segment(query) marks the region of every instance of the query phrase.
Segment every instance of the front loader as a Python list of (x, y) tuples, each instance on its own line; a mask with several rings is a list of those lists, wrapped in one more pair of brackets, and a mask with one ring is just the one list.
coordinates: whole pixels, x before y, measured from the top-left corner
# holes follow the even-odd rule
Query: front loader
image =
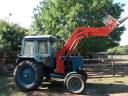
[(104, 22), (106, 26), (104, 27), (97, 28), (91, 27), (78, 27), (64, 45), (61, 49), (61, 50), (55, 53), (55, 55), (54, 56), (55, 43), (57, 39), (53, 36), (49, 35), (31, 36), (25, 36), (22, 41), (22, 46), (21, 53), (16, 62), (17, 65), (14, 71), (14, 79), (16, 84), (21, 90), (28, 91), (37, 89), (45, 79), (55, 78), (59, 78), (64, 79), (64, 83), (68, 90), (69, 91), (72, 93), (80, 93), (85, 90), (86, 85), (87, 75), (85, 70), (84, 69), (83, 64), (84, 64), (83, 60), (83, 56), (71, 56), (70, 54), (74, 51), (76, 47), (80, 42), (81, 39), (83, 38), (87, 38), (93, 36), (102, 36), (104, 37), (109, 35), (114, 29), (118, 27), (118, 25), (125, 21), (128, 17), (119, 21), (118, 21), (111, 16), (109, 15), (105, 18)]

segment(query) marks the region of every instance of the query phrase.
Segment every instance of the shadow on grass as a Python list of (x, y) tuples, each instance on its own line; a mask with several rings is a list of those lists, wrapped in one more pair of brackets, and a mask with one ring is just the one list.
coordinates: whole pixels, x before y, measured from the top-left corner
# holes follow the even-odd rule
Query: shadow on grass
[[(106, 95), (110, 94), (127, 93), (128, 91), (128, 85), (123, 84), (123, 82), (119, 81), (121, 82), (117, 81), (119, 82), (114, 82), (118, 84), (110, 84), (94, 83), (96, 82), (91, 83), (87, 83), (87, 85), (86, 89), (83, 93), (82, 95), (99, 96), (108, 96)], [(27, 96), (62, 96), (62, 95), (65, 96), (65, 94), (69, 94), (67, 95), (70, 96), (76, 96), (75, 94), (71, 95), (68, 95), (70, 94), (67, 90), (62, 81), (53, 81), (53, 83), (52, 81), (50, 85), (50, 82), (43, 84), (41, 86), (37, 91), (26, 92), (27, 94)], [(16, 86), (13, 80), (13, 77), (6, 75), (0, 75), (0, 96), (10, 96), (10, 94), (15, 93), (15, 94), (19, 93), (24, 94), (24, 93), (19, 90)], [(26, 95), (19, 95), (22, 96), (26, 96)]]
[[(127, 93), (128, 91), (128, 85), (120, 84), (107, 84), (93, 83), (88, 83), (87, 86), (87, 93), (91, 94), (90, 93), (92, 94), (91, 90), (92, 91), (93, 89), (95, 93), (93, 94), (97, 93), (95, 94), (101, 94), (99, 95), (107, 94), (105, 95), (110, 94), (114, 94), (123, 93)], [(90, 92), (89, 93), (89, 91), (90, 91)]]
[[(128, 86), (123, 84), (108, 84), (92, 83), (88, 83), (85, 91), (81, 94), (79, 95), (83, 95), (96, 96), (108, 96), (108, 94), (113, 94), (124, 93), (128, 92)], [(43, 84), (40, 89), (39, 89), (36, 91), (31, 92), (30, 91), (29, 95), (27, 96), (30, 96), (30, 94), (31, 93), (32, 96), (34, 94), (36, 96), (41, 95), (39, 96), (44, 96), (42, 95), (47, 94), (49, 96), (65, 96), (65, 95), (67, 96), (66, 94), (68, 94), (68, 96), (73, 96), (77, 96), (76, 94), (72, 94), (68, 92), (66, 88), (63, 84), (63, 82), (53, 81), (55, 82), (53, 82), (50, 84)]]
[(11, 92), (14, 88), (15, 90), (14, 86), (15, 88), (14, 83), (12, 77), (9, 75), (4, 73), (0, 75), (0, 95), (7, 95), (8, 96)]
[[(42, 89), (39, 89), (40, 91), (47, 90), (48, 92), (50, 92), (50, 93), (64, 93), (67, 92), (66, 88), (65, 87), (63, 81), (52, 81), (51, 84), (44, 84), (41, 86), (42, 87)], [(43, 88), (44, 88), (44, 89)], [(43, 89), (43, 90), (42, 89)]]
[(39, 89), (35, 91), (28, 92), (27, 96), (61, 96), (67, 92), (66, 87), (65, 89), (64, 85), (62, 81), (54, 81), (50, 82), (46, 82), (42, 83), (41, 87)]

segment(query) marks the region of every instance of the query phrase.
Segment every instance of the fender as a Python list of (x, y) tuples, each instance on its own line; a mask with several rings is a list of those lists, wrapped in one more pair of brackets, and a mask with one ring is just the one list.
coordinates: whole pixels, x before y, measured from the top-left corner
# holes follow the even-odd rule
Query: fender
[(16, 61), (16, 65), (17, 65), (21, 62), (25, 60), (28, 60), (37, 61), (33, 58), (35, 57), (26, 57), (28, 58), (21, 56), (19, 56)]

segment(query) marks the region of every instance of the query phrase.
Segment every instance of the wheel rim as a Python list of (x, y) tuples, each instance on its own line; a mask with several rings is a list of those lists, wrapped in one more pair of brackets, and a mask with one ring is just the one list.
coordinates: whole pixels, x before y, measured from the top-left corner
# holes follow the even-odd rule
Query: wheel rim
[(82, 86), (82, 83), (80, 79), (76, 77), (72, 78), (69, 80), (69, 90), (74, 92), (77, 91), (81, 90)]
[(30, 67), (25, 67), (27, 68), (22, 68), (24, 69), (20, 70), (19, 74), (18, 78), (19, 76), (19, 80), (20, 84), (24, 86), (33, 84), (35, 82), (36, 78), (36, 74), (34, 70)]

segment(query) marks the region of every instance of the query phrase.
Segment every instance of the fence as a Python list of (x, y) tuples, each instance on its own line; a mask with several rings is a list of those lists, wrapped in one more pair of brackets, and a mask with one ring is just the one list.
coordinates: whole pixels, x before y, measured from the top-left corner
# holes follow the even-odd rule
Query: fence
[[(99, 76), (103, 74), (109, 75), (122, 74), (120, 75), (124, 74), (128, 74), (128, 55), (108, 55), (108, 58), (104, 57), (106, 58), (100, 57), (101, 58), (88, 59), (84, 59), (85, 63), (84, 66), (85, 64), (85, 69), (89, 74), (91, 73), (98, 74)], [(0, 72), (3, 71), (11, 71), (15, 68), (14, 67), (17, 57), (18, 52), (7, 53), (7, 52), (0, 51)]]
[(1, 51), (0, 52), (0, 73), (5, 72), (10, 72), (11, 71), (12, 72), (14, 68), (14, 67), (17, 57), (18, 52), (17, 51), (15, 52), (10, 52), (12, 53)]
[[(128, 70), (127, 72), (128, 68), (128, 55), (108, 55), (108, 58), (104, 57), (106, 58), (99, 57), (101, 56), (97, 56), (100, 58), (88, 59), (84, 59), (85, 63), (85, 69), (89, 74), (92, 73), (94, 73), (90, 75), (92, 75), (101, 76), (104, 74), (105, 75), (114, 75), (112, 76), (119, 75), (128, 75)], [(107, 60), (102, 60), (102, 59), (106, 59)]]
[(122, 61), (128, 60), (128, 55), (108, 55), (108, 59), (112, 60), (110, 59), (114, 58), (112, 59), (119, 61), (117, 60), (121, 61), (124, 60)]

